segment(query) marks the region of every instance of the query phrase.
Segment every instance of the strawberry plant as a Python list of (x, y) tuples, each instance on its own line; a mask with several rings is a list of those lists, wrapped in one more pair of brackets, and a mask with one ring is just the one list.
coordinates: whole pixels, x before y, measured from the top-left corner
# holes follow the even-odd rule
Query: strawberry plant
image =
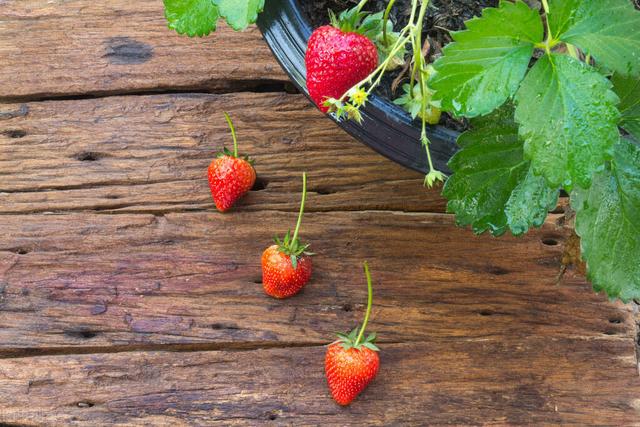
[(165, 9), (165, 16), (168, 22), (168, 26), (180, 34), (184, 34), (190, 37), (197, 36), (201, 37), (209, 34), (215, 30), (219, 19), (224, 19), (230, 27), (237, 31), (246, 29), (249, 24), (255, 23), (258, 15), (264, 7), (264, 0), (163, 0)]
[(461, 149), (449, 162), (454, 175), (446, 183), (443, 193), (449, 199), (448, 210), (456, 215), (459, 225), (471, 225), (476, 233), (488, 231), (497, 236), (509, 230), (516, 236), (542, 224), (549, 210), (554, 209), (560, 189), (570, 193), (577, 234), (581, 237), (582, 254), (595, 289), (625, 300), (640, 297), (640, 135), (638, 127), (640, 116), (640, 15), (629, 0), (542, 0), (542, 14), (519, 1), (502, 1), (498, 8), (485, 9), (482, 17), (468, 21), (466, 30), (452, 34), (454, 42), (445, 47), (442, 57), (434, 63), (435, 73), (429, 83), (443, 109), (461, 117), (471, 118), (472, 129), (461, 135), (458, 141)]
[[(359, 109), (378, 84), (399, 51), (409, 46), (410, 82), (403, 87), (404, 94), (394, 101), (422, 122), (422, 142), (429, 154), (426, 125), (437, 121), (441, 109), (459, 118), (469, 119), (471, 128), (457, 139), (460, 150), (448, 163), (454, 174), (447, 179), (443, 192), (448, 200), (448, 211), (455, 214), (459, 226), (470, 226), (478, 234), (488, 231), (496, 237), (510, 231), (517, 236), (543, 224), (549, 211), (555, 208), (561, 189), (569, 193), (584, 260), (595, 289), (625, 300), (640, 297), (640, 134), (640, 14), (629, 0), (542, 0), (541, 10), (533, 9), (521, 0), (502, 0), (497, 8), (486, 8), (481, 16), (467, 21), (465, 30), (451, 33), (453, 42), (445, 46), (442, 57), (429, 65), (422, 50), (421, 31), (428, 0), (413, 0), (409, 24), (397, 32), (387, 51), (389, 55), (369, 74), (337, 97), (327, 97), (323, 105), (338, 116), (360, 121)], [(434, 169), (428, 155), (430, 171), (425, 179), (428, 186), (446, 177)], [(360, 11), (367, 0), (362, 0), (355, 9), (343, 12), (340, 16), (346, 18)], [(395, 3), (390, 0), (384, 16)], [(382, 28), (389, 28), (383, 18)]]
[[(358, 78), (363, 67), (362, 53), (366, 44), (362, 41), (353, 48), (348, 45), (331, 46), (332, 40), (321, 39), (319, 43), (314, 38), (319, 32), (326, 31), (326, 27), (318, 28), (311, 37), (306, 59), (308, 71), (316, 64), (316, 57), (321, 58), (325, 66), (330, 67), (333, 72), (324, 74), (320, 69), (307, 75), (307, 85), (318, 86), (316, 74), (320, 76), (322, 85), (326, 85), (328, 79), (352, 82), (351, 88), (341, 88), (338, 95), (329, 90), (324, 92), (321, 100), (315, 99), (322, 110), (334, 113), (338, 120), (346, 118), (361, 122), (360, 108), (364, 106), (372, 93), (381, 82), (384, 74), (402, 63), (407, 52), (411, 66), (409, 83), (403, 86), (404, 95), (395, 101), (415, 118), (419, 117), (421, 121), (421, 141), (426, 150), (429, 170), (424, 183), (429, 186), (446, 178), (444, 174), (434, 168), (429, 149), (429, 140), (427, 134), (427, 125), (437, 123), (440, 117), (440, 104), (432, 98), (433, 93), (428, 86), (428, 81), (433, 71), (425, 59), (423, 49), (422, 29), (429, 4), (428, 0), (412, 0), (409, 24), (395, 33), (392, 24), (389, 20), (389, 14), (396, 0), (390, 0), (385, 11), (370, 15), (362, 10), (368, 0), (362, 0), (353, 8), (342, 12), (337, 19), (332, 17), (332, 25), (340, 30), (345, 38), (356, 32), (370, 39), (376, 46), (379, 53), (384, 52), (379, 57), (378, 65), (366, 76)], [(336, 63), (338, 58), (343, 62), (345, 57), (349, 59), (344, 67)]]

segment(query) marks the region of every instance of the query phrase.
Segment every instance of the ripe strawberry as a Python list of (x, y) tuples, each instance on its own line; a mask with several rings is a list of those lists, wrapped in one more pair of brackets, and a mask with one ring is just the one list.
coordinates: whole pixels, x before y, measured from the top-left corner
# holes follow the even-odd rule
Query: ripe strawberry
[(224, 148), (211, 163), (208, 168), (208, 179), (212, 196), (217, 208), (220, 212), (224, 212), (231, 208), (235, 202), (250, 190), (254, 185), (256, 178), (256, 173), (252, 165), (253, 162), (247, 157), (238, 157), (237, 140), (234, 127), (228, 114), (224, 113), (232, 134), (234, 146), (234, 153)]
[(261, 260), (263, 275), (263, 286), (266, 293), (274, 298), (286, 298), (297, 294), (311, 277), (312, 267), (311, 253), (306, 251), (309, 246), (300, 243), (297, 238), (303, 214), (306, 195), (306, 174), (303, 174), (303, 189), (302, 200), (295, 230), (292, 239), (289, 230), (282, 241), (276, 236), (275, 240), (276, 244), (269, 247), (264, 251)]
[(368, 288), (368, 303), (364, 321), (358, 333), (358, 327), (349, 334), (338, 334), (339, 340), (328, 346), (325, 359), (325, 372), (330, 391), (335, 401), (341, 405), (348, 405), (358, 396), (375, 377), (379, 369), (379, 357), (377, 353), (379, 349), (374, 343), (376, 336), (374, 332), (363, 340), (365, 329), (370, 315), (372, 304), (372, 290), (371, 279), (367, 263), (365, 261), (364, 266)]
[(360, 24), (362, 19), (366, 15), (357, 8), (342, 12), (339, 19), (331, 15), (332, 25), (319, 27), (312, 34), (308, 43), (305, 59), (307, 71), (307, 86), (310, 96), (323, 113), (328, 111), (328, 107), (322, 104), (329, 98), (338, 99), (352, 87), (368, 76), (378, 65), (378, 53), (375, 44), (363, 34), (369, 29)]

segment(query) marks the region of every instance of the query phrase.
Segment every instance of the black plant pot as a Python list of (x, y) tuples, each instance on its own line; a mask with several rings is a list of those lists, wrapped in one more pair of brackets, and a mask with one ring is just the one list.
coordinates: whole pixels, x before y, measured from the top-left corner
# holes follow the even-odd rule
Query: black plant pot
[[(426, 153), (420, 142), (420, 129), (406, 112), (386, 99), (373, 95), (362, 112), (363, 120), (362, 124), (346, 120), (338, 123), (344, 130), (384, 156), (406, 167), (426, 173), (428, 169)], [(313, 30), (311, 26), (304, 16), (297, 0), (266, 0), (264, 10), (259, 17), (258, 24), (268, 45), (283, 68), (300, 91), (308, 96), (306, 85), (306, 69), (304, 59), (307, 41)], [(435, 167), (447, 174), (449, 170), (446, 164), (457, 149), (455, 142), (460, 133), (441, 126), (431, 126), (428, 132), (432, 157)]]

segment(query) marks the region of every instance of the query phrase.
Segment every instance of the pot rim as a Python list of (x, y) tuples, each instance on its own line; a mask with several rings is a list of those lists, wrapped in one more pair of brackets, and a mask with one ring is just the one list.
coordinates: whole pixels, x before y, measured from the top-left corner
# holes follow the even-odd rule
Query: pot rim
[[(363, 121), (359, 124), (351, 120), (337, 121), (334, 114), (327, 115), (345, 131), (382, 155), (404, 166), (423, 173), (428, 172), (427, 157), (420, 141), (420, 129), (406, 112), (386, 99), (373, 94), (365, 107), (361, 109)], [(306, 68), (304, 60), (307, 42), (313, 30), (310, 24), (304, 16), (297, 0), (267, 0), (257, 23), (265, 40), (280, 64), (296, 87), (311, 100), (306, 85)], [(457, 150), (456, 140), (460, 133), (440, 125), (428, 126), (427, 133), (431, 142), (430, 146), (432, 161), (437, 169), (449, 174), (448, 161)]]

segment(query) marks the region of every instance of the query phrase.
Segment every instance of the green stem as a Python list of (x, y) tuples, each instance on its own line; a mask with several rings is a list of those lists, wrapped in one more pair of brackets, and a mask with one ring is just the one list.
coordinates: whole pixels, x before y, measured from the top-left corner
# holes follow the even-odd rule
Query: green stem
[(545, 12), (545, 23), (547, 32), (547, 36), (544, 45), (547, 54), (551, 55), (551, 50), (557, 43), (553, 37), (550, 26), (549, 17), (549, 6), (547, 0), (542, 0), (543, 8)]
[(364, 271), (366, 276), (368, 291), (368, 296), (367, 307), (365, 317), (359, 333), (354, 343), (354, 347), (357, 347), (361, 341), (363, 336), (371, 313), (373, 296), (371, 275), (370, 274), (367, 262), (365, 260), (364, 265)]
[(387, 25), (389, 17), (390, 12), (396, 0), (390, 0), (384, 13), (383, 18), (383, 37), (384, 45), (388, 47), (389, 43), (387, 31)]
[(545, 12), (545, 14), (549, 14), (549, 11), (548, 0), (542, 0), (542, 4)]
[(428, 163), (430, 170), (430, 172), (435, 170), (434, 166), (433, 165), (429, 147), (430, 142), (427, 137), (423, 142), (423, 144), (425, 147), (428, 159)]
[(360, 12), (364, 6), (367, 2), (369, 0), (361, 0), (357, 6), (356, 7), (357, 12)]
[(227, 121), (231, 131), (234, 145), (234, 157), (238, 157), (238, 154), (237, 139), (234, 127), (230, 117), (228, 113), (224, 112), (225, 117)]
[[(414, 23), (415, 16), (417, 9), (418, 1), (420, 0), (412, 0), (412, 8), (409, 20), (411, 27), (412, 25), (412, 32), (415, 27), (417, 23)], [(414, 92), (413, 91), (415, 79), (415, 71), (416, 71), (415, 67), (413, 67), (410, 74), (410, 79), (409, 83), (410, 87), (410, 93)], [(415, 56), (415, 51), (414, 54)]]
[(292, 242), (294, 245), (296, 241), (298, 236), (298, 235), (304, 211), (304, 207), (306, 198), (306, 172), (303, 172), (303, 188), (302, 199), (296, 226), (293, 237)]

